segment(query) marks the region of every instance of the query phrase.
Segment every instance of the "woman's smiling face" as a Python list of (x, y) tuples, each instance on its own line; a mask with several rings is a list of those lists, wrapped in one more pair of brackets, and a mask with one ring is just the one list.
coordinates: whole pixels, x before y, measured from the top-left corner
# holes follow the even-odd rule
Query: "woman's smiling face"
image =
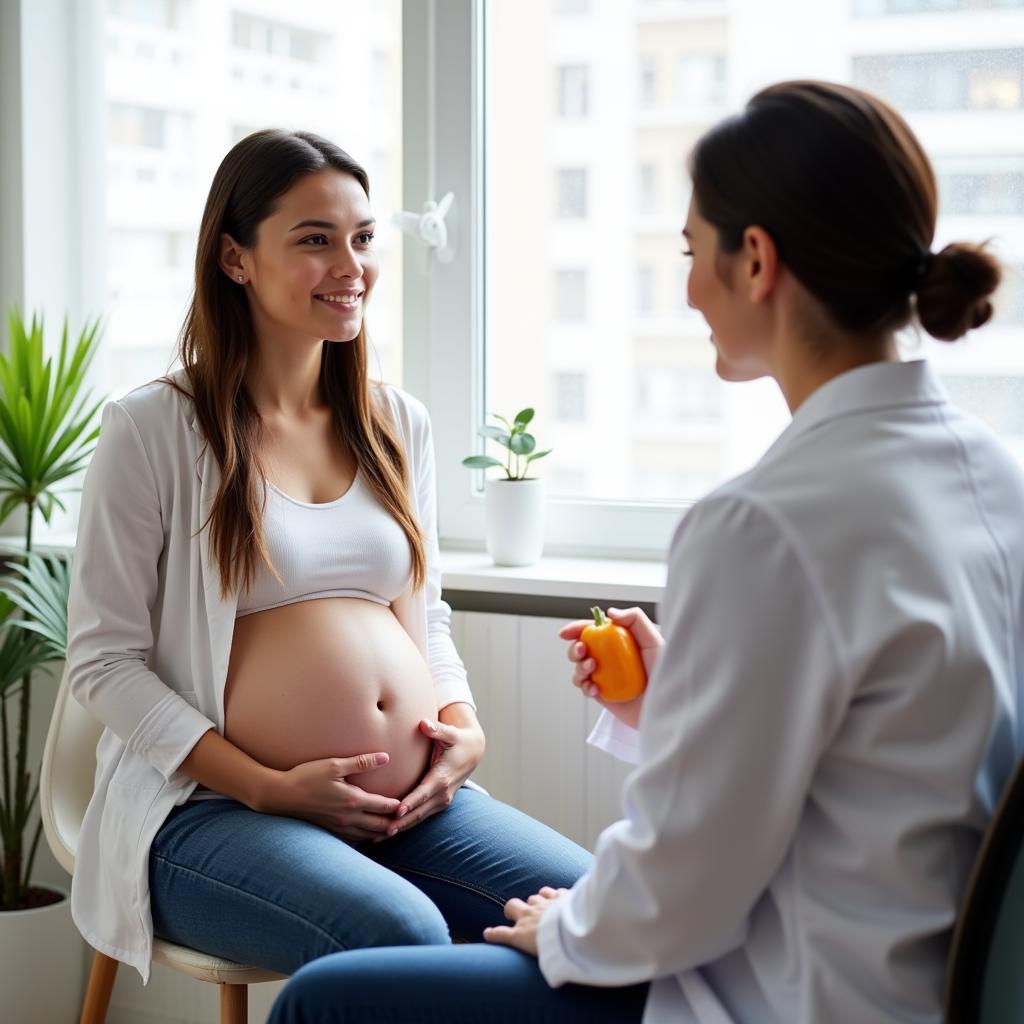
[(373, 245), (374, 222), (364, 189), (353, 176), (331, 169), (302, 176), (277, 202), (273, 213), (259, 224), (254, 247), (240, 250), (255, 327), (276, 333), (282, 330), (322, 340), (349, 341), (358, 335), (379, 269)]

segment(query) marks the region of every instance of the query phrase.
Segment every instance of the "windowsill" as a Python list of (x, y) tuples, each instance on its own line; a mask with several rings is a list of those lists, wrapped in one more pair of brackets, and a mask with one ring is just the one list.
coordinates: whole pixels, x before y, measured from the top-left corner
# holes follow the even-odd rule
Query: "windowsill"
[(496, 566), (485, 552), (446, 549), (441, 552), (444, 590), (628, 603), (655, 603), (661, 599), (667, 566), (661, 561), (651, 561), (549, 556), (534, 565), (523, 567)]

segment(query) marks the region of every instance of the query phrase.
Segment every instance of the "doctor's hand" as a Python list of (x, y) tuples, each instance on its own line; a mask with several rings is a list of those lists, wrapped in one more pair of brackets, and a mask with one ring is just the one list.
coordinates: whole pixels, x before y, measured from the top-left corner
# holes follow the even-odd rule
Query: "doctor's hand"
[[(604, 701), (599, 695), (598, 687), (591, 678), (591, 673), (597, 669), (597, 663), (589, 654), (586, 644), (579, 639), (584, 628), (594, 624), (592, 619), (572, 621), (561, 628), (558, 635), (569, 642), (568, 658), (574, 665), (572, 682), (586, 695), (594, 699), (619, 719), (632, 728), (637, 727), (643, 700), (643, 694), (631, 701), (621, 702)], [(665, 642), (658, 629), (642, 609), (634, 607), (627, 609), (608, 608), (606, 615), (617, 625), (629, 630), (638, 645), (645, 672), (649, 680), (654, 669), (659, 653)]]
[(347, 840), (363, 841), (382, 835), (393, 822), (393, 815), (399, 807), (399, 800), (370, 793), (346, 781), (346, 776), (361, 774), (387, 765), (389, 758), (386, 753), (378, 752), (346, 757), (326, 758), (300, 764), (289, 770), (275, 772), (258, 809), (264, 812), (302, 819), (322, 827)]
[(545, 886), (536, 894), (531, 896), (525, 901), (515, 898), (508, 901), (504, 909), (505, 917), (514, 922), (512, 926), (495, 926), (484, 929), (484, 939), (489, 943), (508, 945), (534, 956), (538, 956), (537, 931), (541, 917), (548, 907), (566, 894), (568, 890), (563, 888), (557, 889)]
[(468, 778), (483, 756), (485, 745), (484, 733), (471, 706), (464, 703), (455, 703), (442, 708), (437, 720), (421, 720), (420, 731), (435, 741), (431, 764), (418, 786), (402, 800), (384, 836), (377, 837), (377, 841), (391, 837), (414, 826), (430, 816), (444, 810), (450, 805), (456, 792)]

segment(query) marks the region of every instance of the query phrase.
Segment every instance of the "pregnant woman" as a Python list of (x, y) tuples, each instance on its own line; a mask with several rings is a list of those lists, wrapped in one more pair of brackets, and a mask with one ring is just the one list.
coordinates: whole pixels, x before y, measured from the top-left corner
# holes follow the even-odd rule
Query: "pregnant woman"
[(98, 447), (86, 478), (69, 609), (69, 664), (71, 693), (106, 727), (98, 747), (95, 787), (79, 840), (72, 898), (75, 923), (94, 948), (149, 975), (153, 933), (206, 952), (285, 973), (329, 952), (369, 946), (448, 943), (451, 936), (473, 938), (501, 920), (504, 901), (550, 882), (572, 886), (591, 860), (583, 849), (467, 783), (485, 748), (465, 672), (449, 635), (450, 609), (441, 599), (431, 436), (425, 408), (407, 393), (367, 379), (364, 315), (377, 275), (366, 172), (346, 154), (317, 135), (270, 130), (249, 135), (228, 152), (214, 179), (200, 226), (194, 297), (181, 334), (181, 369), (106, 406)]

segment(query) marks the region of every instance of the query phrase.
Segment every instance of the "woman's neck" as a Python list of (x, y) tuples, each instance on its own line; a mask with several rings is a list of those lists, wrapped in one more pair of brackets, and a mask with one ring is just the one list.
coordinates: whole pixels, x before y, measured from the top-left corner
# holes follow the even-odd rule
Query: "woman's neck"
[(254, 356), (250, 359), (245, 376), (246, 386), (256, 408), (262, 416), (275, 415), (301, 416), (323, 405), (320, 378), (323, 341), (312, 346), (306, 345), (256, 343)]
[(899, 361), (899, 355), (894, 335), (891, 331), (875, 335), (853, 334), (833, 330), (815, 334), (812, 341), (806, 336), (800, 337), (795, 333), (788, 334), (787, 342), (778, 346), (774, 376), (792, 413), (796, 411), (811, 394), (830, 380), (854, 368), (878, 362)]

